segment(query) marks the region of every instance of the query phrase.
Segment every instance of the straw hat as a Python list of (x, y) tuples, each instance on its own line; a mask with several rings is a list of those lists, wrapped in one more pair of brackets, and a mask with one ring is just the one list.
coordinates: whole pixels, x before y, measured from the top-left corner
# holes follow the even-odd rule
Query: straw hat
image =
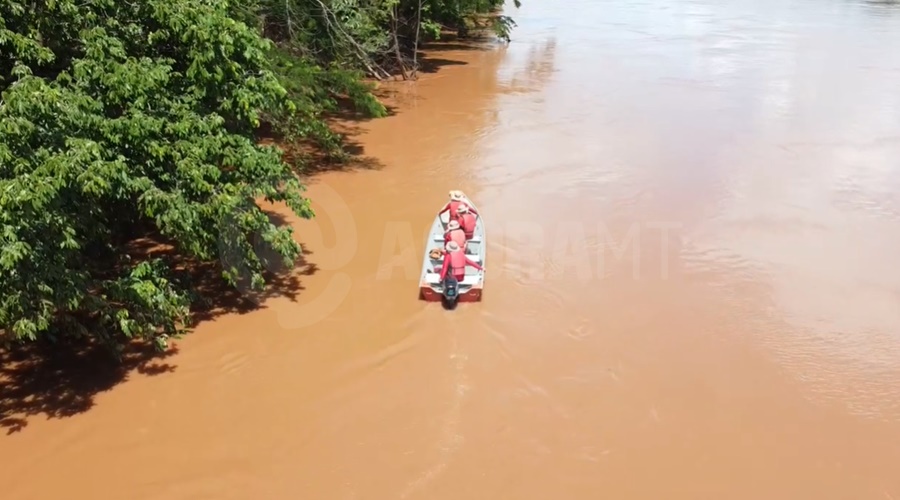
[(449, 192), (449, 195), (452, 200), (457, 201), (462, 200), (465, 196), (463, 192), (459, 190), (453, 190)]
[(468, 206), (464, 204), (460, 204), (457, 209), (457, 213), (463, 214), (469, 212), (469, 208)]
[(458, 221), (454, 220), (453, 220), (449, 222), (448, 227), (448, 231), (451, 230), (459, 229), (460, 225)]
[(449, 241), (446, 246), (446, 250), (449, 252), (454, 252), (460, 250), (460, 248), (458, 244), (454, 241)]

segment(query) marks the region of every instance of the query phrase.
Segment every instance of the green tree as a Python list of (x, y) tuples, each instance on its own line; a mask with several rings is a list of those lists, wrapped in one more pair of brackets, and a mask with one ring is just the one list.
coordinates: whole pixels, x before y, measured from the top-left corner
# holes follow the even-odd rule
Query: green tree
[[(73, 334), (88, 336), (115, 348), (132, 338), (151, 340), (162, 346), (190, 323), (191, 283), (179, 278), (173, 259), (150, 258), (135, 249), (135, 241), (146, 237), (173, 246), (180, 261), (215, 262), (224, 254), (223, 279), (235, 286), (245, 280), (257, 289), (264, 287), (263, 271), (267, 266), (257, 248), (291, 266), (301, 250), (288, 228), (275, 227), (255, 203), (259, 199), (284, 202), (301, 218), (314, 216), (298, 179), (277, 148), (259, 146), (255, 136), (262, 121), (271, 123), (286, 142), (307, 140), (340, 158), (341, 140), (322, 118), (347, 98), (362, 113), (377, 117), (386, 114), (362, 76), (382, 78), (395, 71), (415, 70), (418, 44), (435, 38), (448, 26), (464, 34), (473, 21), (502, 7), (504, 0), (167, 0), (128, 2), (109, 0), (51, 0), (44, 2), (0, 0), (0, 340), (32, 340)], [(507, 39), (513, 21), (506, 16), (492, 15), (495, 33)]]
[(225, 0), (145, 0), (139, 3), (110, 0), (60, 0), (36, 3), (2, 0), (0, 4), (0, 309), (0, 327), (8, 338), (31, 339), (63, 333), (91, 335), (113, 347), (138, 336), (164, 345), (166, 337), (180, 333), (188, 321), (191, 295), (188, 285), (174, 278), (170, 262), (160, 259), (136, 259), (130, 250), (133, 239), (152, 231), (187, 257), (202, 261), (217, 260), (223, 240), (236, 265), (223, 269), (223, 277), (234, 285), (244, 271), (255, 287), (263, 286), (263, 264), (250, 241), (258, 236), (289, 265), (301, 251), (288, 228), (276, 228), (254, 202), (257, 198), (285, 202), (300, 217), (313, 217), (301, 185), (277, 149), (258, 146), (253, 134), (263, 116), (302, 117), (308, 130), (324, 129), (314, 110), (299, 110), (270, 67), (271, 44), (253, 28), (232, 18)]
[[(277, 43), (278, 47), (291, 56), (317, 62), (331, 69), (362, 70), (370, 77), (383, 78), (402, 71), (405, 77), (408, 68), (414, 72), (417, 64), (415, 54), (421, 43), (438, 38), (442, 30), (451, 29), (464, 36), (481, 21), (488, 20), (487, 26), (500, 37), (509, 40), (510, 31), (515, 25), (511, 17), (497, 14), (506, 2), (502, 0), (247, 0), (234, 7), (241, 19), (253, 20), (266, 35)], [(514, 0), (514, 6), (520, 6), (519, 0)]]

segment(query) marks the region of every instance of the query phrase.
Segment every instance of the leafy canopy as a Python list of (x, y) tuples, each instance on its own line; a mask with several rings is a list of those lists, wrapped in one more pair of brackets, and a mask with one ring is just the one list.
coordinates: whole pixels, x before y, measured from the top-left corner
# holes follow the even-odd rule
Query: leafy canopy
[(190, 289), (173, 276), (170, 263), (160, 259), (136, 259), (130, 248), (141, 227), (152, 230), (186, 256), (203, 261), (216, 260), (222, 243), (236, 265), (224, 269), (224, 278), (234, 284), (245, 270), (256, 287), (262, 286), (262, 264), (250, 241), (258, 235), (289, 265), (301, 250), (288, 228), (276, 228), (253, 200), (285, 201), (299, 217), (313, 216), (300, 184), (276, 149), (257, 145), (252, 134), (264, 113), (285, 117), (298, 111), (267, 63), (272, 45), (254, 29), (232, 18), (224, 0), (147, 0), (136, 2), (101, 0), (32, 2), (0, 1), (0, 319), (0, 328), (15, 339), (32, 339), (62, 331), (93, 335), (113, 346), (131, 337), (151, 338), (164, 345), (166, 336), (179, 333), (189, 316)]
[[(340, 154), (341, 140), (321, 117), (336, 109), (339, 95), (370, 116), (384, 116), (385, 110), (362, 81), (363, 73), (380, 78), (415, 63), (419, 42), (438, 37), (442, 28), (455, 27), (462, 35), (481, 14), (496, 12), (505, 0), (187, 0), (49, 0), (42, 2), (0, 0), (0, 341), (52, 338), (62, 333), (86, 335), (117, 348), (130, 338), (152, 339), (161, 347), (188, 324), (193, 293), (189, 281), (179, 278), (175, 259), (148, 256), (135, 245), (144, 237), (171, 245), (181, 262), (221, 262), (223, 278), (233, 285), (244, 280), (261, 289), (265, 265), (252, 242), (263, 241), (266, 252), (291, 266), (301, 250), (288, 228), (275, 227), (254, 200), (283, 201), (301, 218), (314, 216), (297, 178), (275, 148), (259, 146), (254, 136), (262, 120), (271, 123), (288, 141), (309, 139), (328, 152)], [(493, 15), (495, 33), (507, 39), (513, 23), (509, 17)]]

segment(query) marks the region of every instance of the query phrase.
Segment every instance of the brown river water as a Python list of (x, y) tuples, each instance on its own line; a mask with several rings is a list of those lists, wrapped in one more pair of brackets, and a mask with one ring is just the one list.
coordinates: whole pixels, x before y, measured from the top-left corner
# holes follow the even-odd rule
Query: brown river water
[[(900, 500), (900, 202), (900, 5), (848, 0), (573, 0), (566, 3), (530, 0), (514, 14), (519, 25), (509, 46), (435, 48), (428, 56), (440, 68), (413, 84), (393, 84), (397, 115), (360, 124), (354, 138), (373, 168), (320, 174), (309, 181), (318, 219), (296, 223), (298, 239), (311, 251), (292, 294), (269, 298), (257, 311), (219, 315), (181, 341), (164, 374), (138, 374), (93, 398), (93, 408), (62, 419), (32, 414), (18, 432), (0, 433), (3, 500), (50, 499), (485, 499)], [(415, 300), (426, 231), (450, 189), (462, 188), (479, 206), (488, 226), (485, 301), (451, 310)]]

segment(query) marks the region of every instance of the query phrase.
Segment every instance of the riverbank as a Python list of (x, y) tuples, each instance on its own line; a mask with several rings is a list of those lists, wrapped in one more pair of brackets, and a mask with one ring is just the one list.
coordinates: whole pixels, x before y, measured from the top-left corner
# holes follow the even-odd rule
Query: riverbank
[[(338, 249), (328, 248), (335, 235), (330, 225), (352, 229), (358, 225), (345, 197), (325, 187), (344, 173), (364, 171), (373, 174), (390, 165), (390, 158), (372, 156), (363, 137), (371, 130), (388, 130), (391, 126), (390, 118), (363, 119), (344, 115), (331, 120), (337, 131), (345, 135), (347, 149), (351, 156), (348, 162), (317, 165), (305, 172), (304, 182), (311, 184), (308, 193), (318, 214), (312, 221), (300, 220), (282, 205), (263, 205), (276, 222), (294, 226), (296, 239), (303, 244), (305, 251), (294, 270), (289, 272), (277, 265), (269, 269), (271, 281), (263, 292), (252, 292), (247, 285), (234, 290), (223, 284), (216, 283), (217, 273), (214, 269), (194, 274), (194, 282), (202, 291), (203, 298), (194, 311), (197, 329), (206, 332), (210, 325), (224, 316), (249, 314), (253, 311), (267, 309), (271, 300), (293, 302), (303, 295), (318, 295), (329, 290), (326, 285), (316, 285), (313, 274), (338, 270), (340, 262), (352, 257), (360, 241), (355, 237), (338, 235)], [(36, 344), (3, 351), (0, 360), (3, 370), (0, 382), (0, 424), (11, 433), (23, 431), (35, 420), (72, 417), (93, 408), (95, 398), (128, 380), (174, 372), (179, 358), (179, 347), (191, 336), (173, 341), (165, 353), (157, 353), (150, 347), (139, 342), (126, 350), (120, 365), (102, 350), (87, 346), (65, 350)], [(451, 38), (443, 42), (435, 42), (423, 54), (423, 77), (420, 82), (382, 82), (376, 92), (393, 114), (408, 112), (416, 113), (417, 85), (434, 85), (428, 82), (446, 67), (467, 65), (468, 53), (487, 49), (483, 41), (473, 40), (462, 42)], [(326, 318), (331, 308), (329, 304), (323, 312), (312, 313), (304, 308), (304, 316)], [(364, 185), (369, 179), (359, 178), (350, 184)], [(380, 246), (381, 237), (370, 242)]]
[[(422, 315), (414, 281), (376, 279), (386, 220), (405, 220), (425, 227), (449, 186), (473, 189), (463, 170), (465, 149), (458, 147), (485, 118), (485, 100), (492, 98), (496, 66), (502, 57), (501, 51), (450, 47), (429, 52), (437, 70), (416, 82), (383, 85), (398, 113), (391, 117), (354, 124), (359, 155), (379, 159), (377, 167), (319, 172), (307, 179), (316, 219), (300, 220), (281, 207), (266, 207), (295, 228), (295, 235), (305, 248), (304, 262), (287, 278), (273, 284), (265, 298), (239, 297), (247, 304), (239, 308), (217, 308), (201, 319), (193, 333), (174, 343), (171, 352), (161, 358), (134, 361), (95, 377), (85, 375), (96, 359), (77, 359), (71, 366), (31, 371), (4, 363), (3, 406), (7, 436), (3, 436), (2, 459), (12, 465), (1, 473), (11, 499), (48, 498), (66, 492), (86, 498), (141, 498), (215, 491), (218, 499), (240, 494), (247, 473), (245, 457), (266, 457), (253, 466), (259, 479), (284, 468), (284, 452), (294, 456), (292, 468), (314, 459), (316, 454), (301, 453), (302, 443), (314, 434), (323, 438), (341, 418), (318, 421), (314, 410), (335, 387), (372, 363), (371, 355), (409, 341), (401, 325)], [(54, 482), (29, 479), (26, 464), (40, 456), (45, 467), (60, 468)], [(164, 481), (151, 480), (131, 464), (162, 462), (169, 464)], [(290, 473), (264, 488), (272, 492), (293, 490)], [(433, 119), (440, 115), (457, 116), (460, 109), (478, 110), (449, 124)], [(418, 239), (398, 252), (416, 256), (422, 243)], [(29, 377), (40, 381), (43, 393), (27, 394)], [(250, 424), (261, 412), (267, 414), (265, 429)], [(190, 479), (170, 471), (190, 471)], [(383, 331), (377, 335), (370, 330), (375, 324)], [(173, 449), (192, 451), (173, 455)]]
[[(804, 1), (774, 5), (706, 1), (594, 2), (576, 0), (567, 16), (553, 1), (528, 3), (512, 44), (495, 50), (448, 51), (435, 56), (456, 61), (418, 83), (397, 85), (398, 114), (360, 124), (355, 138), (363, 155), (378, 159), (379, 168), (324, 172), (310, 178), (309, 193), (320, 217), (290, 222), (309, 253), (296, 296), (274, 296), (254, 311), (221, 314), (181, 341), (165, 375), (131, 373), (127, 382), (95, 395), (92, 409), (64, 419), (31, 418), (23, 430), (0, 438), (4, 498), (38, 500), (62, 496), (103, 500), (297, 498), (398, 500), (659, 498), (798, 499), (899, 498), (900, 433), (898, 271), (888, 265), (900, 239), (894, 178), (900, 147), (889, 111), (895, 108), (900, 18), (861, 2), (843, 2), (828, 10)], [(489, 225), (489, 286), (483, 303), (450, 311), (415, 300), (421, 236), (450, 187), (463, 189), (477, 201)], [(580, 254), (594, 262), (603, 251), (607, 260), (587, 273), (577, 265)], [(659, 223), (676, 223), (666, 248), (659, 239)]]

